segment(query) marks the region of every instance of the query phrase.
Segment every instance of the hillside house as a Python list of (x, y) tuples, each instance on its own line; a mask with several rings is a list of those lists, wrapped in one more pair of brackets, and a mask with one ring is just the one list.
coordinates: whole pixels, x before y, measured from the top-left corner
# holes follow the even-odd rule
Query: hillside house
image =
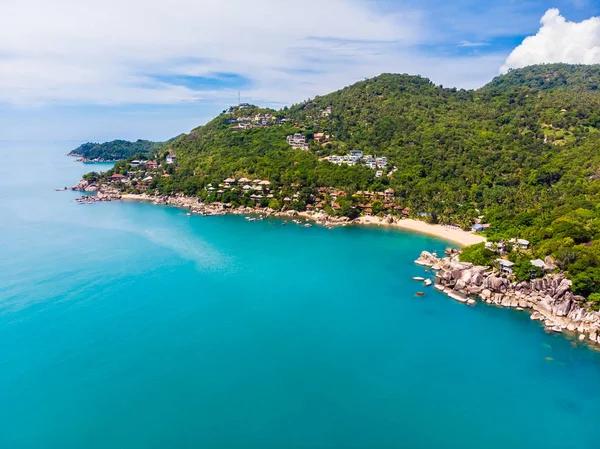
[(530, 242), (524, 239), (517, 239), (513, 238), (509, 240), (509, 243), (518, 245), (521, 249), (528, 249)]
[(548, 267), (544, 261), (540, 259), (533, 259), (535, 260), (530, 260), (531, 265), (537, 268), (539, 268), (545, 271), (548, 270)]
[(166, 158), (166, 163), (168, 164), (172, 164), (176, 162), (176, 155), (172, 153), (169, 153)]
[(307, 150), (309, 149), (308, 145), (306, 141), (306, 137), (301, 134), (297, 133), (296, 134), (287, 136), (286, 140), (290, 146), (294, 149), (298, 149)]
[(318, 143), (325, 143), (329, 142), (329, 135), (327, 135), (323, 133), (315, 133), (313, 137), (314, 137), (314, 140)]
[(513, 270), (512, 268), (514, 265), (514, 263), (507, 260), (501, 259), (496, 259), (496, 262), (498, 262), (500, 269), (500, 271), (505, 273), (512, 274)]
[(128, 179), (127, 178), (125, 175), (119, 174), (118, 173), (116, 174), (111, 175), (110, 180), (112, 182), (117, 182), (121, 181), (122, 182)]

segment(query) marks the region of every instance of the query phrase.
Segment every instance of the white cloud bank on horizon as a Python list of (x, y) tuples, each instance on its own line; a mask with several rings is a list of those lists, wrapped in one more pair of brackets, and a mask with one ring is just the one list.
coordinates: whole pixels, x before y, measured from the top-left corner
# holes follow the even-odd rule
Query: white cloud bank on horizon
[(578, 22), (567, 21), (555, 7), (545, 13), (541, 20), (542, 25), (536, 35), (528, 37), (517, 47), (512, 51), (501, 68), (500, 72), (505, 73), (512, 68), (518, 68), (541, 63), (555, 63), (559, 62), (577, 64), (593, 64), (600, 63), (600, 17), (594, 17)]
[(362, 78), (386, 72), (421, 73), (447, 85), (475, 87), (491, 77), (504, 58), (499, 55), (453, 57), (425, 55), (414, 49), (420, 44), (428, 42), (434, 33), (419, 12), (411, 9), (389, 12), (377, 11), (369, 0), (305, 0), (300, 7), (293, 7), (280, 0), (230, 0), (226, 1), (214, 0), (105, 0), (101, 2), (86, 0), (5, 0), (0, 2), (0, 102), (25, 107), (50, 104), (171, 104), (200, 101), (233, 101), (237, 96), (237, 89), (203, 87), (195, 90), (177, 81), (177, 76), (213, 76), (219, 73), (231, 73), (247, 78), (251, 84), (243, 92), (245, 99), (272, 104), (294, 102), (339, 88)]

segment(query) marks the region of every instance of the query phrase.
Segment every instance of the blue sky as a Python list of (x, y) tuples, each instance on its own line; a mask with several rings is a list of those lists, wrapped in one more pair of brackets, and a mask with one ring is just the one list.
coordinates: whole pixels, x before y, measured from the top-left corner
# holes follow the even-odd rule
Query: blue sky
[(487, 0), (305, 0), (300, 4), (279, 0), (230, 0), (226, 2), (201, 0), (106, 0), (102, 2), (83, 0), (5, 0), (0, 3), (0, 140), (55, 140), (166, 139), (204, 123), (237, 100), (239, 90), (243, 101), (279, 107), (339, 88), (383, 72), (422, 74), (438, 84), (476, 89), (504, 69), (541, 62), (600, 63), (600, 14), (600, 0)]

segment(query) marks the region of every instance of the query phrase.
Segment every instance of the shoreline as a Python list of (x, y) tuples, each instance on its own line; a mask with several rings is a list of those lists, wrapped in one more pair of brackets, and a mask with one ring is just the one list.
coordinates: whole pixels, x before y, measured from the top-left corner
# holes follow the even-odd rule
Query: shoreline
[[(208, 216), (213, 215), (224, 215), (265, 214), (272, 217), (301, 217), (313, 221), (320, 225), (328, 227), (353, 225), (366, 226), (383, 226), (432, 236), (458, 245), (462, 247), (487, 241), (485, 237), (465, 231), (446, 227), (438, 224), (431, 224), (418, 220), (407, 218), (398, 219), (391, 216), (382, 217), (372, 216), (361, 216), (354, 220), (350, 220), (344, 217), (331, 217), (323, 212), (297, 211), (279, 211), (257, 208), (219, 209), (218, 205), (211, 206), (196, 202), (197, 198), (179, 197), (168, 197), (167, 199), (140, 194), (122, 194), (120, 199), (132, 201), (148, 201), (158, 204), (171, 205), (182, 208), (189, 208), (192, 213)], [(194, 206), (203, 206), (203, 212), (194, 211)], [(168, 201), (173, 198), (179, 201)]]
[(573, 336), (574, 344), (587, 344), (596, 350), (600, 349), (600, 313), (591, 309), (591, 304), (584, 297), (576, 295), (571, 291), (572, 281), (566, 278), (564, 273), (548, 274), (542, 278), (529, 281), (518, 282), (508, 275), (490, 267), (478, 266), (458, 260), (458, 253), (448, 250), (446, 257), (438, 257), (434, 254), (423, 251), (415, 263), (420, 266), (429, 268), (435, 271), (434, 289), (458, 302), (472, 306), (479, 302), (504, 308), (511, 308), (529, 313), (530, 320), (542, 322), (546, 332)]
[(429, 235), (448, 241), (455, 243), (461, 246), (467, 246), (479, 243), (485, 242), (486, 238), (480, 235), (474, 234), (466, 231), (449, 228), (438, 224), (431, 224), (418, 220), (409, 218), (405, 218), (397, 220), (392, 223), (387, 223), (384, 218), (368, 216), (356, 218), (356, 223), (366, 225), (375, 225), (392, 226), (404, 230)]

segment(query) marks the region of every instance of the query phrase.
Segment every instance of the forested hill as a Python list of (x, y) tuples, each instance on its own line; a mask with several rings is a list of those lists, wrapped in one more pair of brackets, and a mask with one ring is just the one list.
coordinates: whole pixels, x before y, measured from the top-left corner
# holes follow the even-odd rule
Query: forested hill
[(497, 77), (484, 87), (484, 89), (493, 89), (497, 88), (503, 90), (526, 88), (542, 90), (598, 90), (600, 87), (600, 65), (580, 65), (558, 64), (544, 64), (532, 66), (517, 70), (511, 70), (507, 74)]
[(154, 142), (146, 140), (138, 140), (133, 142), (122, 140), (114, 140), (114, 141), (102, 143), (94, 143), (90, 142), (83, 144), (70, 152), (68, 156), (77, 156), (90, 161), (95, 160), (112, 161), (126, 159), (137, 154), (147, 154), (151, 151), (159, 148), (165, 144), (162, 142)]
[[(553, 64), (517, 69), (496, 78), (480, 90), (447, 89), (419, 76), (385, 74), (276, 112), (246, 105), (222, 112), (216, 119), (161, 147), (161, 160), (171, 151), (178, 160), (170, 176), (154, 180), (151, 187), (161, 192), (184, 192), (212, 202), (220, 199), (215, 192), (210, 193), (209, 184), (217, 185), (229, 176), (268, 179), (282, 196), (298, 193), (290, 207), (300, 209), (319, 204), (318, 188), (333, 188), (347, 191), (345, 199), (334, 202), (326, 197), (325, 208), (333, 213), (356, 214), (372, 208), (357, 191), (382, 192), (391, 187), (395, 192), (395, 203), (428, 220), (469, 227), (479, 215), (491, 225), (487, 235), (492, 239), (521, 238), (532, 241), (535, 256), (551, 255), (575, 279), (575, 291), (584, 295), (600, 291), (600, 205), (600, 115), (599, 66)], [(350, 167), (340, 158), (330, 163), (325, 157), (348, 155), (352, 150), (387, 159), (386, 166), (369, 168), (365, 158)], [(285, 137), (296, 132), (305, 136), (308, 149), (292, 149)], [(234, 201), (250, 202), (245, 196)]]

